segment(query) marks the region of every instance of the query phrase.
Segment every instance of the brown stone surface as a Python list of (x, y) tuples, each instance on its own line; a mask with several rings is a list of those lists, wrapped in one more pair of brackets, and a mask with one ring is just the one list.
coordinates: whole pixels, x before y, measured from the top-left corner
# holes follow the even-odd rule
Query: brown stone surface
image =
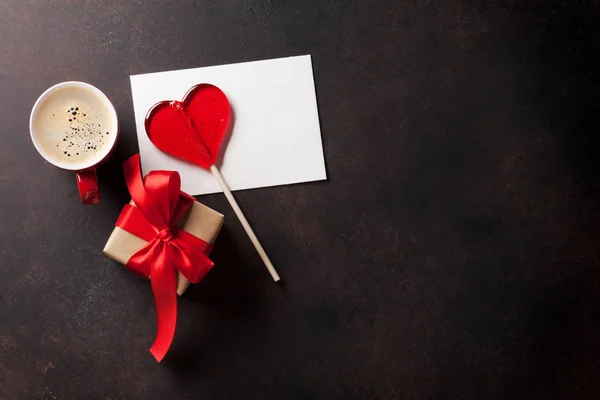
[[(600, 7), (596, 1), (496, 1), (475, 3), (464, 0), (368, 1), (65, 1), (2, 0), (0, 12), (0, 399), (600, 399), (600, 139), (599, 135)], [(147, 351), (155, 334), (155, 311), (149, 284), (101, 254), (122, 205), (129, 200), (121, 173), (121, 162), (137, 150), (128, 75), (310, 53), (312, 57), (329, 181), (239, 192), (237, 198), (283, 278), (283, 286), (273, 283), (222, 195), (203, 196), (201, 201), (227, 216), (213, 255), (216, 267), (200, 285), (190, 288), (180, 302), (178, 330), (171, 353), (158, 365)], [(75, 78), (99, 86), (115, 103), (123, 131), (114, 157), (100, 172), (102, 203), (89, 207), (80, 205), (72, 175), (48, 166), (29, 143), (28, 114), (37, 96), (50, 85)]]

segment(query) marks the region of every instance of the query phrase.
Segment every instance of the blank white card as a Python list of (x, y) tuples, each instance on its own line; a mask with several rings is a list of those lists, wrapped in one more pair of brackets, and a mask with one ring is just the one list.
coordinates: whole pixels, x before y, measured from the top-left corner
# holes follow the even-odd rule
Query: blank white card
[(222, 192), (211, 172), (197, 166), (175, 158), (157, 149), (148, 138), (144, 126), (144, 119), (149, 109), (156, 103), (163, 100), (180, 100), (191, 87), (200, 83), (209, 83), (218, 86), (228, 98), (231, 106), (233, 130), (224, 150), (220, 170), (232, 190), (246, 189), (321, 180), (326, 179), (326, 175), (311, 59), (310, 55), (200, 68), (136, 75), (130, 77), (142, 168), (144, 175), (153, 170), (175, 170), (180, 173), (183, 191), (193, 195)]

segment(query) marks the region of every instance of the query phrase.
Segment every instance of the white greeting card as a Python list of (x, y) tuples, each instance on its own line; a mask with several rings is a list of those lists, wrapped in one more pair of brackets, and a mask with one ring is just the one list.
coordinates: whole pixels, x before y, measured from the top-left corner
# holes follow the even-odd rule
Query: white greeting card
[(232, 190), (246, 189), (313, 181), (326, 179), (326, 175), (311, 61), (310, 55), (199, 68), (130, 76), (142, 169), (144, 175), (153, 170), (175, 170), (180, 173), (183, 191), (193, 195), (222, 192), (211, 172), (162, 152), (151, 143), (145, 131), (144, 120), (149, 109), (156, 103), (163, 100), (180, 100), (192, 86), (201, 83), (209, 83), (218, 86), (228, 98), (231, 105), (233, 129), (230, 138), (223, 143), (226, 147), (220, 165), (221, 172)]

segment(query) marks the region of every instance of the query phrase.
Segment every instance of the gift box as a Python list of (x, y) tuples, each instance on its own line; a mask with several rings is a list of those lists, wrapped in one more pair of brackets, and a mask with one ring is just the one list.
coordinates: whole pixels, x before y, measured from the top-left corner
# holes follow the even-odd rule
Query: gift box
[(104, 249), (105, 254), (124, 265), (133, 272), (150, 279), (152, 292), (155, 300), (158, 322), (156, 339), (150, 350), (157, 361), (161, 361), (168, 351), (174, 337), (177, 317), (177, 294), (181, 295), (191, 283), (199, 283), (213, 266), (213, 262), (208, 257), (223, 223), (223, 215), (203, 205), (190, 196), (180, 191), (180, 175), (175, 171), (151, 171), (143, 180), (141, 172), (139, 155), (135, 155), (124, 163), (125, 181), (132, 198), (131, 202), (123, 207)]
[[(224, 216), (220, 213), (194, 200), (192, 205), (177, 222), (176, 226), (198, 238), (213, 245), (223, 224)], [(110, 236), (103, 250), (106, 255), (112, 259), (126, 266), (129, 259), (142, 248), (147, 245), (147, 241), (119, 227), (115, 227)], [(182, 274), (178, 272), (177, 277), (177, 293), (181, 296), (189, 286), (190, 282)], [(132, 200), (129, 204), (136, 206)]]

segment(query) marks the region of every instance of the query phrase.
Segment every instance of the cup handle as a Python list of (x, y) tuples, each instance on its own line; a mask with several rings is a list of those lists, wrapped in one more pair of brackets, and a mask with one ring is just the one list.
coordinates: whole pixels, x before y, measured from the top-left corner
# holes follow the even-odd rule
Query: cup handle
[(85, 205), (92, 204), (97, 204), (100, 200), (100, 196), (98, 188), (98, 183), (95, 169), (86, 171), (78, 172), (77, 171), (76, 176), (77, 184), (81, 200)]

